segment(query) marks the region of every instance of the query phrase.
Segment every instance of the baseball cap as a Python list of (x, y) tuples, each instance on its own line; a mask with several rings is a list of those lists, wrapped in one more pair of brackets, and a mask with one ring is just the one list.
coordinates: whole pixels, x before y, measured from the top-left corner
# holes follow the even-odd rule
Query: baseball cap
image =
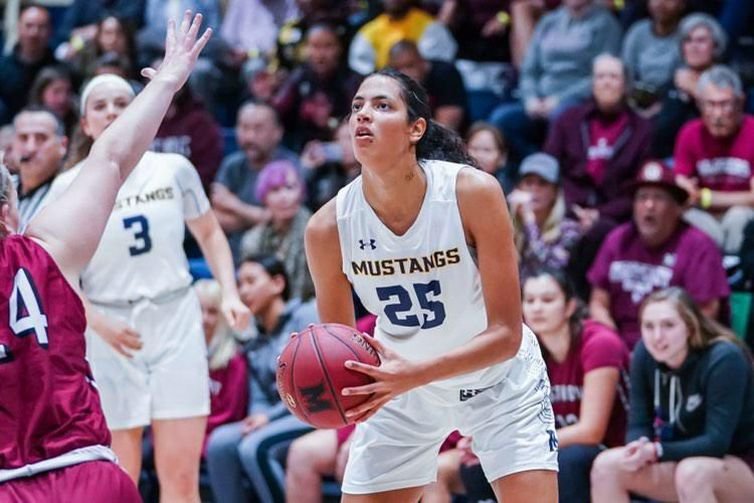
[(553, 156), (543, 153), (535, 153), (524, 158), (519, 169), (519, 177), (522, 178), (527, 175), (533, 174), (538, 176), (550, 183), (557, 184), (559, 179), (559, 163)]
[(678, 185), (675, 180), (675, 176), (672, 170), (662, 162), (657, 160), (649, 160), (643, 164), (638, 173), (636, 178), (631, 187), (631, 190), (634, 194), (640, 187), (649, 186), (661, 187), (668, 191), (677, 202), (682, 205), (687, 201), (689, 194), (685, 189)]

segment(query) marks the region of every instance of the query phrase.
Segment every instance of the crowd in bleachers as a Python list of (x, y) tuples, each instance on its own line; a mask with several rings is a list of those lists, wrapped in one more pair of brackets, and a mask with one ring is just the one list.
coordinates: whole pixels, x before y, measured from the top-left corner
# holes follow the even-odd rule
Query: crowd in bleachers
[[(55, 178), (84, 158), (92, 142), (82, 129), (79, 90), (96, 75), (115, 74), (127, 80), (136, 94), (145, 86), (138, 69), (159, 64), (167, 23), (187, 9), (198, 10), (215, 33), (186, 86), (175, 97), (151, 149), (185, 156), (193, 164), (232, 250), (241, 298), (255, 317), (247, 332), (234, 335), (218, 315), (221, 293), (210, 279), (197, 282), (209, 352), (212, 406), (202, 464), (203, 496), (218, 502), (318, 501), (335, 493), (344, 469), (350, 429), (313, 432), (285, 409), (275, 389), (275, 358), (290, 333), (317, 321), (314, 290), (303, 246), (307, 219), (361, 172), (351, 147), (347, 120), (353, 96), (365, 74), (389, 65), (425, 86), (436, 121), (462, 136), (477, 166), (497, 178), (508, 199), (520, 269), (525, 320), (538, 335), (550, 376), (560, 447), (561, 501), (622, 501), (630, 494), (656, 499), (688, 498), (690, 488), (716, 495), (754, 494), (754, 384), (747, 344), (754, 341), (754, 116), (754, 10), (754, 3), (740, 0), (75, 0), (64, 7), (8, 1), (3, 38), (7, 51), (0, 58), (0, 159), (16, 176), (22, 229), (43, 205)], [(455, 436), (442, 448), (438, 481), (427, 490), (423, 502), (492, 498), (467, 440)], [(650, 339), (663, 322), (685, 325), (686, 335), (670, 357)], [(199, 245), (189, 237), (183, 242), (196, 278), (209, 276)], [(154, 497), (156, 475), (147, 461), (142, 480), (146, 499)], [(726, 465), (728, 480), (706, 461), (731, 455), (744, 465)], [(370, 332), (375, 318), (361, 308), (359, 327)], [(701, 472), (708, 486), (690, 480)]]

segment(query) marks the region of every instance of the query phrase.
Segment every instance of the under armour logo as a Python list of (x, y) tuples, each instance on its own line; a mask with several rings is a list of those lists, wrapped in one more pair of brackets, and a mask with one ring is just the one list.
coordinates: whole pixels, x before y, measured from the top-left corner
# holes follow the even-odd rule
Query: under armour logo
[(376, 241), (375, 239), (371, 239), (365, 240), (359, 239), (359, 249), (361, 250), (365, 250), (367, 246), (368, 247), (372, 250), (376, 249)]

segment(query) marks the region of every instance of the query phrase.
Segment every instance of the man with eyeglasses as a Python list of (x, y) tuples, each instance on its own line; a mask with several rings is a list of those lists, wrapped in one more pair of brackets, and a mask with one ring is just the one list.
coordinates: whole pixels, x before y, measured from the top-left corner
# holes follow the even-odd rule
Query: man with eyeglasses
[(754, 118), (744, 114), (745, 97), (739, 76), (727, 66), (718, 65), (711, 68), (700, 76), (697, 86), (697, 100), (702, 116), (687, 123), (681, 130), (676, 140), (674, 157), (677, 180), (690, 194), (690, 202), (693, 207), (686, 212), (685, 219), (711, 236), (727, 254), (737, 254), (741, 246), (744, 226), (754, 217)]

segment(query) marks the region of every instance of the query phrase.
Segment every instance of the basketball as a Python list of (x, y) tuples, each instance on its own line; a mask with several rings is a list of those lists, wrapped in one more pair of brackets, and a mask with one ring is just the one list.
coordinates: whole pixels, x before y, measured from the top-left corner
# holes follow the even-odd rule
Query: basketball
[(368, 338), (353, 328), (339, 324), (319, 324), (310, 326), (302, 332), (293, 334), (278, 358), (277, 377), (277, 386), (281, 398), (293, 415), (317, 428), (336, 428), (351, 424), (344, 414), (347, 410), (364, 402), (369, 399), (370, 395), (341, 396), (342, 388), (360, 386), (374, 382), (371, 377), (345, 367), (344, 362), (352, 360), (376, 366), (381, 363), (377, 352), (368, 342)]

